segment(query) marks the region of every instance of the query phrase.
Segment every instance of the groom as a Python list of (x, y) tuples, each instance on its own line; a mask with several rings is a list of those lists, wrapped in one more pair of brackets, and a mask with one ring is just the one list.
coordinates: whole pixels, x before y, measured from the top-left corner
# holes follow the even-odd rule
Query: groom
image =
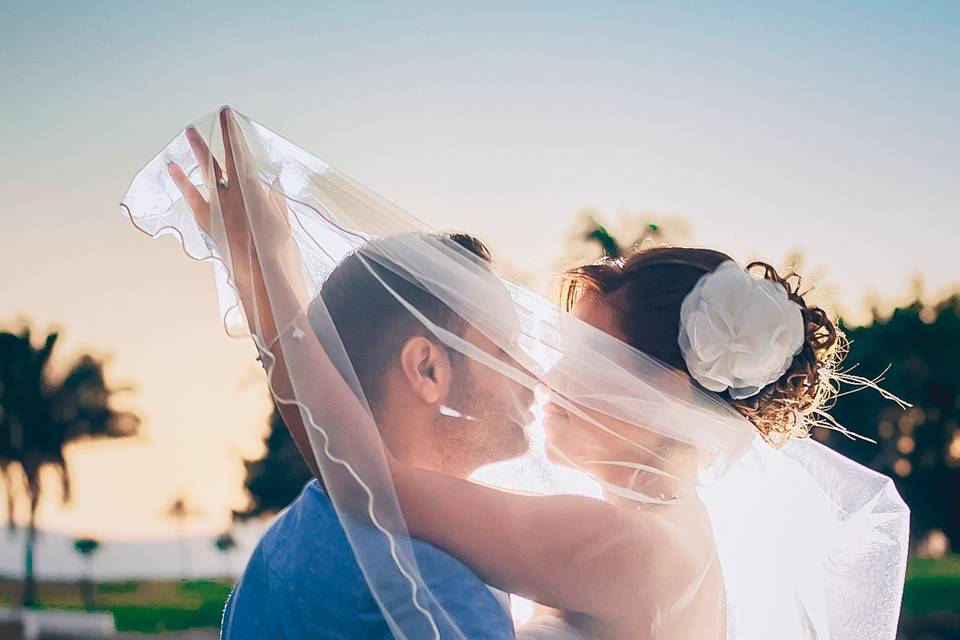
[[(327, 279), (307, 315), (317, 334), (322, 323), (331, 321), (343, 344), (388, 450), (403, 463), (464, 478), (480, 466), (522, 454), (528, 445), (521, 414), (534, 400), (527, 389), (509, 384), (493, 371), (444, 347), (383, 286), (383, 281), (435, 323), (493, 355), (503, 352), (432, 295), (373, 261), (362, 258), (367, 245), (341, 262)], [(355, 558), (354, 548), (376, 542), (376, 532), (350, 527), (350, 541), (322, 484), (314, 479), (271, 527), (254, 552), (225, 609), (221, 637), (226, 640), (342, 638), (386, 639), (394, 637)], [(433, 597), (420, 598), (423, 607), (430, 609), (442, 638), (514, 638), (506, 595), (493, 592), (461, 562), (429, 544), (413, 539), (410, 544), (423, 582)], [(422, 615), (409, 594), (380, 591), (376, 594), (402, 624)], [(490, 262), (489, 250), (478, 240), (468, 235), (448, 235), (441, 240), (460, 244), (485, 264)], [(287, 414), (293, 437), (316, 474), (318, 469), (298, 415)], [(462, 416), (485, 416), (466, 425)], [(374, 242), (389, 244), (395, 240), (389, 237)], [(377, 567), (378, 572), (396, 568)]]

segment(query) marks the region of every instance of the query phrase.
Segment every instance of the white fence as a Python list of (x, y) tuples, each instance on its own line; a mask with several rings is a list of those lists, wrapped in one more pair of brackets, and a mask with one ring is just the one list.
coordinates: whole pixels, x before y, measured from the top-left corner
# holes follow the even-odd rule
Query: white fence
[(116, 637), (113, 615), (109, 613), (97, 613), (11, 609), (0, 609), (0, 640), (104, 640)]

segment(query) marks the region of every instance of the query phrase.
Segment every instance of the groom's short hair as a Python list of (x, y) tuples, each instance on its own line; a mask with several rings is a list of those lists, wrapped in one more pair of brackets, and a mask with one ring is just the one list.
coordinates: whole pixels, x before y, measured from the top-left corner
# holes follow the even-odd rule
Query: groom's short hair
[[(373, 407), (382, 397), (385, 375), (396, 361), (403, 346), (409, 339), (418, 336), (434, 339), (426, 326), (409, 312), (397, 298), (402, 299), (436, 325), (458, 334), (462, 333), (464, 322), (452, 309), (416, 282), (414, 277), (404, 277), (405, 270), (398, 265), (385, 266), (392, 249), (397, 250), (409, 245), (412, 234), (399, 234), (369, 241), (341, 261), (324, 281), (319, 293), (309, 306), (308, 317), (312, 328), (323, 344), (323, 328), (332, 324), (340, 339), (368, 403)], [(491, 253), (482, 241), (467, 234), (429, 234), (426, 238), (455, 244), (467, 250), (477, 262), (487, 268), (492, 262)]]

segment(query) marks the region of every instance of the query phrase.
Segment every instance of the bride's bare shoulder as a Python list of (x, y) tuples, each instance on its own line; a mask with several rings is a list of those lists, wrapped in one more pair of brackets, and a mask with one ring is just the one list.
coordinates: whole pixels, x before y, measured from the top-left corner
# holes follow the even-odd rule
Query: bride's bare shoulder
[(707, 514), (701, 503), (693, 503), (688, 505), (666, 505), (634, 510), (624, 510), (628, 517), (624, 518), (624, 535), (632, 540), (635, 553), (630, 562), (634, 570), (649, 579), (659, 574), (674, 576), (688, 576), (702, 574), (713, 560), (716, 550), (712, 528)]

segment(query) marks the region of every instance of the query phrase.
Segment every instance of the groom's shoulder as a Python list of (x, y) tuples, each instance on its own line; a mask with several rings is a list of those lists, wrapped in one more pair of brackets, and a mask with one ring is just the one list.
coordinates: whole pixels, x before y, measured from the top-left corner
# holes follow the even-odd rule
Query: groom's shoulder
[[(274, 522), (262, 539), (258, 549), (271, 572), (288, 580), (295, 577), (313, 582), (327, 578), (335, 578), (338, 584), (357, 584), (366, 590), (366, 581), (356, 560), (356, 546), (371, 554), (372, 558), (391, 547), (381, 532), (351, 521), (349, 537), (328, 495), (316, 480), (311, 480), (304, 487), (300, 494)], [(446, 581), (483, 583), (458, 560), (429, 544), (415, 538), (410, 540), (411, 548), (422, 571), (429, 574), (423, 577), (429, 582), (441, 578)]]
[[(263, 577), (274, 587), (267, 589), (277, 598), (290, 601), (286, 606), (309, 609), (312, 616), (319, 610), (328, 610), (327, 624), (334, 623), (330, 618), (345, 617), (344, 624), (352, 616), (380, 618), (378, 609), (354, 554), (354, 549), (328, 496), (314, 479), (306, 485), (301, 493), (275, 521), (261, 540), (250, 563), (258, 563)], [(512, 627), (507, 612), (478, 577), (457, 559), (420, 540), (411, 539), (410, 543), (423, 580), (441, 606), (459, 628), (471, 631), (468, 637), (485, 638), (513, 638)], [(350, 527), (354, 544), (382, 545), (381, 536), (375, 532), (364, 532), (362, 528)], [(395, 566), (380, 566), (381, 571), (397, 570)]]
[(279, 516), (273, 522), (261, 541), (262, 546), (280, 546), (291, 537), (295, 536), (305, 527), (339, 528), (336, 513), (329, 499), (317, 481), (313, 479), (305, 484), (301, 492)]
[(389, 637), (357, 564), (333, 506), (316, 481), (310, 481), (296, 499), (274, 521), (258, 543), (227, 602), (223, 617), (221, 640), (258, 640), (262, 638), (283, 638), (299, 640), (317, 636), (338, 637), (359, 633), (361, 637), (382, 638)]
[[(338, 582), (350, 583), (352, 577), (362, 581), (362, 576), (354, 560), (349, 542), (329, 498), (316, 480), (311, 480), (304, 487), (300, 494), (281, 515), (277, 517), (258, 545), (258, 552), (262, 554), (264, 562), (271, 572), (288, 580), (298, 576), (305, 580), (317, 581), (327, 577), (335, 577)], [(323, 560), (318, 563), (310, 561), (314, 559)]]

